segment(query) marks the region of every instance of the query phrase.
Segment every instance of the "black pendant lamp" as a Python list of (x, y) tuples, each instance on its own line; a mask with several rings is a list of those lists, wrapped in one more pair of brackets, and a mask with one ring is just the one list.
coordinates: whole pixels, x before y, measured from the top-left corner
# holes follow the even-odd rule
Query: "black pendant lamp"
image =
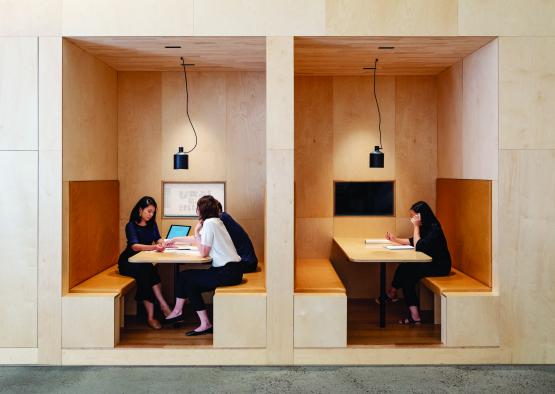
[(174, 170), (183, 169), (189, 169), (189, 160), (188, 153), (192, 152), (196, 148), (198, 141), (198, 139), (196, 131), (189, 115), (188, 106), (188, 83), (186, 69), (187, 66), (192, 66), (195, 64), (186, 64), (183, 57), (181, 58), (185, 81), (186, 105), (186, 114), (194, 134), (195, 138), (195, 143), (192, 149), (185, 151), (181, 145), (178, 149), (178, 153), (174, 154)]
[(379, 139), (379, 145), (374, 146), (374, 151), (370, 152), (369, 157), (369, 168), (384, 168), (384, 153), (380, 151), (382, 150), (381, 123), (381, 115), (378, 101), (376, 93), (376, 72), (378, 59), (375, 59), (374, 67), (366, 67), (363, 69), (369, 69), (373, 70), (373, 92), (376, 104), (378, 115)]

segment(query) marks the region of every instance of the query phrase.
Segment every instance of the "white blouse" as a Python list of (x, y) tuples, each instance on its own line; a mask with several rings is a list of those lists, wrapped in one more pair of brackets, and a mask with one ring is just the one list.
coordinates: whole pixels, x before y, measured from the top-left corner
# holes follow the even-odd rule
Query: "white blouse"
[(211, 247), (209, 255), (212, 259), (212, 266), (217, 267), (221, 267), (225, 265), (229, 262), (239, 262), (241, 259), (236, 250), (230, 236), (223, 223), (219, 218), (209, 218), (204, 221), (202, 228), (200, 231), (201, 241), (202, 245)]

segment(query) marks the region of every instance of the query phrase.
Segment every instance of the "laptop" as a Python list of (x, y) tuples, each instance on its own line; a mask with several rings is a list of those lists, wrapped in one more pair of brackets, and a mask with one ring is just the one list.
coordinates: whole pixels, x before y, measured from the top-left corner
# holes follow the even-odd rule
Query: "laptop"
[[(169, 229), (166, 238), (167, 240), (172, 239), (176, 237), (183, 237), (188, 236), (192, 226), (182, 225), (178, 225), (172, 224)], [(186, 245), (188, 246), (180, 246), (176, 245), (176, 246), (165, 248), (171, 250), (190, 250), (192, 246)]]

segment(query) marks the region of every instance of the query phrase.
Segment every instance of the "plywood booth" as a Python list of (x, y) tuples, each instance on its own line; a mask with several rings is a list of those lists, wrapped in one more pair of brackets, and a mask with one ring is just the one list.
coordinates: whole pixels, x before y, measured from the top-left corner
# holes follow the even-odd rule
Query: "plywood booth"
[[(355, 348), (382, 345), (429, 347), (498, 346), (499, 340), (495, 266), (495, 228), (496, 202), (492, 182), (497, 179), (498, 89), (498, 40), (494, 37), (295, 37), (295, 347), (300, 348)], [(362, 244), (367, 238), (383, 238), (388, 231), (406, 239), (413, 234), (408, 211), (412, 204), (421, 200), (428, 202), (443, 225), (453, 262), (451, 275), (443, 278), (426, 278), (419, 283), (423, 324), (415, 327), (399, 326), (396, 321), (407, 313), (402, 301), (388, 305), (385, 329), (378, 326), (378, 305), (373, 302), (379, 295), (379, 265), (353, 262), (340, 246), (340, 240)], [(391, 212), (384, 214), (345, 214), (338, 211), (338, 182), (390, 182), (392, 190)], [(385, 168), (369, 168), (369, 153), (381, 142), (385, 156)], [(386, 284), (390, 283), (397, 264), (387, 264)], [(379, 132), (379, 115), (381, 119), (381, 138)]]
[[(63, 177), (64, 185), (62, 335), (62, 349), (177, 348), (264, 348), (266, 344), (266, 291), (264, 261), (266, 151), (265, 65), (266, 61), (265, 37), (80, 37), (63, 39)], [(132, 208), (142, 196), (152, 196), (158, 203), (157, 222), (163, 238), (172, 224), (196, 225), (196, 218), (182, 218), (165, 215), (163, 182), (208, 183), (224, 184), (224, 207), (249, 233), (260, 262), (258, 272), (245, 275), (242, 284), (231, 289), (218, 289), (215, 294), (206, 294), (215, 326), (214, 334), (196, 338), (185, 337), (184, 332), (195, 325), (196, 320), (191, 311), (185, 311), (191, 318), (182, 325), (155, 331), (147, 327), (134, 299), (135, 285), (133, 278), (120, 275), (117, 268), (118, 255), (126, 246), (125, 229)], [(173, 303), (174, 266), (160, 264), (159, 269), (165, 298)], [(181, 145), (189, 151), (196, 143), (196, 147), (189, 155), (189, 170), (173, 170), (173, 156)], [(196, 142), (186, 114), (186, 106), (199, 138)], [(188, 98), (181, 55), (186, 59)]]

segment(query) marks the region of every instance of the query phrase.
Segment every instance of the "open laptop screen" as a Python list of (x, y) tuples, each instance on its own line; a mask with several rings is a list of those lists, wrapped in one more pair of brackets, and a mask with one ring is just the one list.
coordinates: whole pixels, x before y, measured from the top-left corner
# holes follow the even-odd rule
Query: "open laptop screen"
[(176, 237), (181, 237), (188, 236), (191, 228), (191, 226), (183, 225), (174, 225), (172, 224), (167, 234), (166, 239), (172, 239)]

